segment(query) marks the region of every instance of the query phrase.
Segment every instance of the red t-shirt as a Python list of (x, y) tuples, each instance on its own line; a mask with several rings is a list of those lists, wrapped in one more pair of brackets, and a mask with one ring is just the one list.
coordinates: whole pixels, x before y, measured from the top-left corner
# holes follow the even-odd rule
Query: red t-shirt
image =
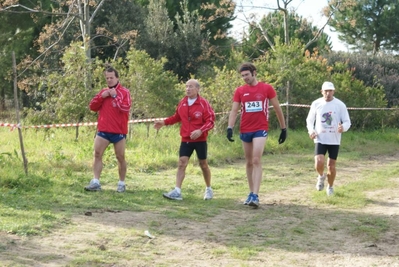
[(276, 97), (276, 90), (269, 84), (259, 82), (254, 86), (247, 85), (247, 84), (237, 88), (235, 92), (233, 97), (233, 101), (241, 104), (241, 114), (240, 133), (255, 132), (261, 130), (268, 130), (268, 124), (269, 114), (268, 110), (269, 106), (269, 99)]

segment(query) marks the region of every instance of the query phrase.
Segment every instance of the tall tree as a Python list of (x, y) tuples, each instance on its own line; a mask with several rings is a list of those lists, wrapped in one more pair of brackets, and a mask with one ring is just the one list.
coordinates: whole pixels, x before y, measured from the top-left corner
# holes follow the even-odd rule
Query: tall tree
[[(40, 16), (48, 19), (47, 25), (40, 27), (40, 33), (28, 50), (23, 51), (26, 56), (19, 64), (19, 78), (18, 82), (19, 88), (25, 92), (27, 96), (23, 106), (29, 106), (42, 101), (41, 97), (49, 95), (43, 93), (44, 88), (40, 87), (41, 77), (63, 71), (63, 64), (61, 58), (70, 44), (77, 41), (81, 42), (88, 62), (95, 56), (104, 59), (114, 58), (125, 55), (129, 48), (134, 42), (138, 29), (138, 25), (142, 25), (143, 17), (143, 8), (131, 0), (110, 1), (102, 0), (77, 0), (73, 1), (49, 0), (39, 2), (10, 0), (0, 2), (0, 12), (4, 14), (21, 14), (27, 16)], [(93, 83), (90, 76), (92, 71), (90, 63), (83, 71), (85, 75), (85, 88), (90, 89)], [(136, 16), (131, 16), (132, 12)]]
[(135, 45), (138, 34), (143, 31), (145, 18), (146, 18), (145, 9), (135, 1), (129, 0), (119, 0), (117, 1), (105, 1), (98, 13), (92, 20), (93, 30), (91, 37), (92, 58), (98, 57), (105, 60), (109, 58), (115, 59), (118, 57), (125, 57), (130, 48)]
[(229, 0), (202, 0), (198, 1), (190, 0), (147, 0), (149, 1), (139, 1), (148, 8), (148, 14), (145, 31), (140, 33), (137, 42), (137, 48), (146, 50), (152, 57), (156, 58), (167, 57), (168, 63), (164, 65), (167, 70), (171, 70), (178, 74), (181, 79), (185, 79), (199, 71), (203, 72), (209, 69), (210, 61), (214, 64), (223, 63), (227, 57), (230, 51), (231, 38), (227, 37), (227, 30), (233, 26), (230, 23), (233, 19), (235, 5), (233, 1)]
[[(399, 1), (395, 0), (331, 0), (328, 7), (323, 11), (327, 15), (334, 12), (329, 25), (339, 33), (339, 39), (349, 44), (355, 49), (371, 52), (375, 54), (381, 50), (395, 51), (399, 51)], [(339, 1), (343, 3), (337, 7), (336, 6)]]
[[(8, 97), (12, 99), (12, 67), (12, 60), (11, 53), (15, 52), (16, 61), (19, 62), (28, 53), (36, 53), (32, 50), (33, 42), (38, 36), (43, 26), (50, 21), (49, 17), (43, 14), (31, 14), (20, 9), (13, 10), (5, 10), (4, 1), (1, 1), (0, 6), (0, 51), (1, 55), (0, 60), (0, 78), (3, 82), (3, 83), (0, 89), (0, 106), (5, 109), (5, 101)], [(47, 0), (40, 3), (44, 6), (50, 6), (50, 0)], [(28, 4), (29, 0), (20, 0), (21, 4)]]
[[(288, 35), (290, 40), (296, 39), (300, 40), (303, 44), (309, 44), (304, 48), (312, 52), (316, 49), (320, 52), (331, 51), (331, 44), (330, 37), (324, 33), (319, 33), (320, 29), (319, 29), (293, 11), (288, 13), (286, 20), (285, 18), (286, 14), (280, 11), (275, 11), (269, 13), (261, 19), (261, 21), (257, 24), (251, 24), (248, 33), (248, 37), (243, 39), (242, 45), (244, 53), (253, 58), (257, 58), (273, 47), (277, 42), (284, 43)], [(285, 30), (284, 23), (289, 23), (288, 31)], [(319, 35), (314, 42), (309, 42)]]
[(140, 49), (145, 50), (151, 57), (155, 59), (159, 59), (163, 57), (173, 46), (174, 38), (174, 23), (169, 17), (168, 12), (166, 8), (166, 0), (150, 0), (147, 8), (148, 14), (145, 20), (145, 24), (144, 29), (140, 34), (137, 39), (136, 47)]
[[(185, 6), (186, 4), (188, 12), (198, 11), (198, 17), (201, 23), (201, 32), (209, 34), (210, 38), (210, 44), (220, 46), (226, 44), (226, 36), (227, 32), (232, 26), (231, 21), (234, 20), (234, 12), (236, 4), (233, 0), (187, 0)], [(182, 7), (183, 0), (167, 0), (163, 1), (169, 17), (176, 24), (176, 14), (179, 14), (180, 18), (185, 12)], [(144, 6), (148, 6), (151, 0), (137, 0)], [(177, 25), (175, 24), (175, 29), (177, 29)]]
[(165, 0), (150, 0), (149, 9), (150, 13), (147, 19), (146, 32), (139, 38), (138, 42), (139, 48), (146, 50), (153, 57), (157, 59), (164, 57), (168, 60), (165, 65), (166, 70), (171, 70), (175, 73), (182, 79), (187, 79), (190, 75), (195, 73), (204, 59), (203, 55), (209, 46), (209, 41), (207, 36), (201, 32), (201, 24), (197, 10), (191, 12), (188, 8), (188, 0), (181, 1), (181, 9), (184, 11), (182, 16), (176, 12), (175, 23), (166, 16)]

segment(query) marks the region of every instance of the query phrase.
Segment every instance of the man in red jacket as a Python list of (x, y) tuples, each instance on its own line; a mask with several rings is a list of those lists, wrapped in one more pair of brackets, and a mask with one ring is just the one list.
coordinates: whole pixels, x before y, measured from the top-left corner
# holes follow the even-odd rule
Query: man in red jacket
[(181, 138), (181, 143), (179, 151), (179, 155), (178, 168), (176, 178), (176, 184), (175, 189), (162, 195), (166, 198), (174, 200), (182, 200), (181, 188), (185, 175), (185, 171), (192, 153), (195, 149), (206, 185), (204, 200), (209, 200), (213, 198), (213, 192), (211, 186), (211, 173), (207, 161), (207, 141), (208, 131), (214, 128), (215, 114), (212, 108), (206, 99), (202, 98), (199, 94), (200, 86), (198, 80), (190, 79), (186, 84), (186, 95), (178, 104), (175, 114), (168, 118), (162, 121), (155, 121), (154, 128), (158, 130), (165, 125), (170, 125), (181, 122), (180, 132)]
[(97, 134), (94, 141), (94, 157), (93, 168), (94, 176), (89, 185), (84, 188), (87, 191), (98, 191), (102, 189), (99, 181), (103, 166), (102, 159), (103, 153), (110, 143), (113, 143), (116, 157), (118, 162), (119, 180), (117, 188), (117, 192), (121, 193), (125, 191), (125, 178), (127, 169), (127, 165), (125, 158), (126, 135), (128, 132), (128, 122), (131, 103), (130, 91), (122, 86), (119, 81), (118, 71), (108, 66), (104, 73), (108, 87), (101, 90), (98, 94), (94, 96), (89, 105), (90, 109), (98, 114)]

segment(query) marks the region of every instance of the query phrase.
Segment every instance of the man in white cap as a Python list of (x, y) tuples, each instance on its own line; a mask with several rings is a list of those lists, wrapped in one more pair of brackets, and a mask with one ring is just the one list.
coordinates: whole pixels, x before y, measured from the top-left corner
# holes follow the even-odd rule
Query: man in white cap
[[(327, 81), (323, 83), (321, 91), (322, 97), (312, 102), (306, 121), (307, 128), (310, 138), (315, 142), (315, 168), (318, 174), (316, 189), (319, 191), (323, 190), (326, 177), (327, 179), (328, 185), (326, 189), (327, 195), (330, 196), (334, 194), (333, 186), (336, 175), (336, 162), (338, 155), (339, 148), (341, 140), (341, 134), (349, 129), (351, 125), (349, 114), (346, 105), (341, 101), (334, 97), (335, 88), (333, 83)], [(327, 173), (324, 174), (325, 156), (328, 151), (327, 169)]]

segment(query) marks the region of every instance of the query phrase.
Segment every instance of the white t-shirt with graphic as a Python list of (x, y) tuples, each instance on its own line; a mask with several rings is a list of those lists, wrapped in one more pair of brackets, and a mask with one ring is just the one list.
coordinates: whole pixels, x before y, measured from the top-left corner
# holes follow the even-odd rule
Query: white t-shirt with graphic
[(341, 122), (345, 133), (350, 127), (351, 123), (348, 111), (345, 104), (341, 101), (339, 99), (335, 98), (331, 101), (328, 102), (322, 97), (312, 102), (306, 121), (307, 129), (309, 134), (314, 132), (318, 135), (314, 140), (315, 143), (319, 143), (327, 145), (340, 145), (341, 139), (341, 133), (338, 132), (338, 126)]

